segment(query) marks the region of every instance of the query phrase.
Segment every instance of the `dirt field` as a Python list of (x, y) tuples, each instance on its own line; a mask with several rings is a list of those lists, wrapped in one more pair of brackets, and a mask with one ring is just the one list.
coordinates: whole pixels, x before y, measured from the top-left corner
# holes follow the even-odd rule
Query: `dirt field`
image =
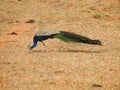
[[(120, 90), (120, 9), (120, 0), (0, 0), (0, 90)], [(61, 41), (57, 39), (50, 39), (44, 42), (48, 45), (43, 47), (42, 43), (38, 43), (38, 46), (31, 51), (28, 50), (28, 45), (32, 43), (33, 37), (35, 33), (43, 29), (61, 30), (73, 32), (93, 39), (97, 39), (102, 40), (103, 46), (83, 44), (84, 43), (66, 43)]]

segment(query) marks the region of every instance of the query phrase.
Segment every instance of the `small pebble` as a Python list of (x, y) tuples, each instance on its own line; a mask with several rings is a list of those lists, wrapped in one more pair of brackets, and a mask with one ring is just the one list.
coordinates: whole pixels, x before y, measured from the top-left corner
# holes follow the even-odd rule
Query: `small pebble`
[(102, 85), (97, 84), (93, 84), (92, 87), (102, 87)]
[(9, 33), (8, 35), (17, 35), (17, 33), (15, 32), (11, 32), (13, 33)]
[(34, 23), (36, 21), (32, 19), (29, 20), (24, 23)]

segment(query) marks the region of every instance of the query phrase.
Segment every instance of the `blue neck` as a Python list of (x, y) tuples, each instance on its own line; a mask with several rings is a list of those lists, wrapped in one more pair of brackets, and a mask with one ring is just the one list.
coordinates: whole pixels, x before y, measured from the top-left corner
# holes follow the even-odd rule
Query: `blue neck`
[(30, 47), (33, 48), (37, 46), (37, 41), (34, 41), (33, 45)]

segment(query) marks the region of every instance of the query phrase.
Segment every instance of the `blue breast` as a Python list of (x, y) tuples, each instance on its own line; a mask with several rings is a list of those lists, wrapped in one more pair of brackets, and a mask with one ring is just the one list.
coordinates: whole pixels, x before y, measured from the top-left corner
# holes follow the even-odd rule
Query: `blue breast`
[(35, 36), (34, 39), (34, 41), (41, 41), (41, 42), (51, 37), (49, 36)]

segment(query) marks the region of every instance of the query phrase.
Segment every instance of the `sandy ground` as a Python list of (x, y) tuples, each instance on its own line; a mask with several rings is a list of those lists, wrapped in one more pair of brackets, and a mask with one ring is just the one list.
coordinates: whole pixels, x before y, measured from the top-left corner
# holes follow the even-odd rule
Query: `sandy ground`
[[(119, 0), (0, 0), (0, 90), (120, 90), (120, 9), (120, 4)], [(31, 51), (28, 50), (28, 45), (32, 43), (33, 35), (40, 30), (45, 30), (43, 29), (63, 30), (72, 32), (89, 37), (93, 39), (97, 39), (102, 40), (103, 46), (98, 46), (79, 43), (66, 43), (61, 41), (57, 39), (50, 39), (44, 42), (48, 45), (44, 47), (40, 42), (37, 47)]]

